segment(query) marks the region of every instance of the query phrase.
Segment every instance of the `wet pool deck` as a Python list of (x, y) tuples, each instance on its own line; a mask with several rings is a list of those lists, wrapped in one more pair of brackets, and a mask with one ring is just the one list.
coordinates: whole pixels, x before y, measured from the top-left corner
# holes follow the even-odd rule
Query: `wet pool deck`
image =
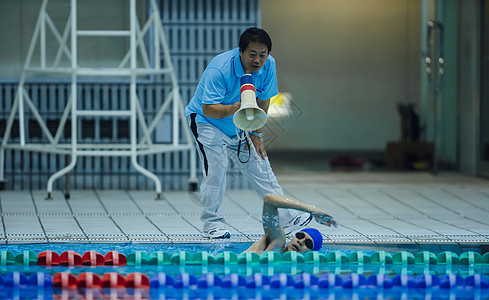
[[(341, 226), (332, 229), (313, 222), (309, 225), (320, 229), (328, 245), (400, 245), (418, 247), (437, 245), (441, 247), (489, 247), (489, 181), (456, 173), (441, 173), (434, 177), (431, 173), (353, 172), (305, 172), (282, 172), (277, 176), (286, 194), (325, 209), (335, 216)], [(53, 200), (45, 200), (46, 191), (0, 191), (0, 204), (2, 221), (0, 225), (0, 244), (49, 243), (198, 243), (210, 241), (201, 237), (200, 207), (198, 203), (198, 195), (188, 192), (164, 192), (162, 200), (155, 200), (155, 191), (117, 190), (73, 190), (67, 200), (60, 191), (54, 193)], [(230, 242), (252, 242), (261, 236), (261, 201), (255, 192), (250, 190), (229, 190), (221, 207), (232, 235)]]

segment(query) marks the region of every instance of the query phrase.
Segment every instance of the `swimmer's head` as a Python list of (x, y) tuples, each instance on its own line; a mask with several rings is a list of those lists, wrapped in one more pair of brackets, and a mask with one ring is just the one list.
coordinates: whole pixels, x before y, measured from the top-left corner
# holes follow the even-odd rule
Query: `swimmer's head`
[(311, 251), (317, 251), (322, 248), (323, 238), (321, 234), (317, 229), (313, 228), (306, 228), (294, 234), (294, 236), (286, 246), (286, 251), (296, 251), (300, 253), (305, 253)]

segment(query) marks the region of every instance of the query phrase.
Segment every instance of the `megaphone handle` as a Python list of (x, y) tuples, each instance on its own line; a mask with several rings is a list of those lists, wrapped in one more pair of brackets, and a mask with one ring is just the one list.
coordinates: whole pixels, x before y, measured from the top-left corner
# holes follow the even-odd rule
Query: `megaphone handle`
[(241, 143), (242, 141), (246, 141), (248, 145), (248, 151), (253, 153), (253, 155), (257, 161), (260, 172), (262, 171), (261, 166), (262, 160), (259, 156), (253, 143), (248, 132), (249, 131), (242, 131), (243, 135), (242, 137), (238, 132), (238, 128), (236, 128), (236, 134), (239, 140), (237, 155), (238, 155), (238, 160), (242, 163), (246, 163), (249, 161), (249, 157), (247, 161), (242, 161), (239, 157), (240, 153)]
[(239, 162), (243, 163), (243, 164), (248, 162), (251, 156), (250, 147), (248, 149), (248, 159), (245, 161), (241, 160), (240, 156), (241, 152), (241, 144), (244, 140), (247, 144), (249, 142), (244, 138), (239, 138), (238, 148), (237, 150), (237, 154)]

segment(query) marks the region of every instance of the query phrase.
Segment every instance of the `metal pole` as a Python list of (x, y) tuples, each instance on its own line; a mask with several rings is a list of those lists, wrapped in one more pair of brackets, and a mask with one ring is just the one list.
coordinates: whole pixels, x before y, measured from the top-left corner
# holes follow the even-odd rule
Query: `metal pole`
[(130, 47), (131, 59), (130, 63), (131, 67), (130, 99), (130, 109), (131, 113), (130, 122), (131, 156), (131, 161), (136, 170), (144, 175), (154, 181), (157, 195), (155, 199), (161, 199), (161, 194), (162, 190), (160, 181), (158, 177), (141, 166), (139, 164), (137, 160), (137, 124), (136, 120), (137, 116), (136, 111), (137, 110), (136, 103), (137, 99), (136, 90), (136, 66), (137, 68), (136, 59), (136, 7), (135, 0), (130, 0)]
[[(155, 34), (159, 35), (159, 37), (163, 50), (166, 67), (171, 70), (170, 74), (173, 88), (172, 90), (174, 103), (173, 104), (174, 109), (173, 114), (174, 120), (173, 124), (174, 128), (173, 133), (173, 145), (178, 145), (179, 131), (174, 127), (178, 127), (178, 120), (176, 120), (174, 116), (178, 116), (178, 104), (182, 105), (176, 77), (170, 57), (170, 50), (168, 46), (164, 31), (161, 25), (161, 18), (155, 0), (151, 0), (151, 4), (154, 10), (155, 15), (155, 19), (160, 22), (155, 22)], [(192, 137), (190, 135), (190, 130), (186, 124), (183, 124), (184, 131), (187, 138), (187, 142), (190, 148), (189, 152), (190, 156), (190, 170), (189, 189), (194, 190), (197, 188), (196, 165), (196, 159), (193, 141)], [(182, 122), (185, 122), (186, 118), (181, 108)]]
[(47, 185), (47, 195), (46, 200), (50, 200), (53, 188), (53, 184), (56, 179), (64, 175), (73, 169), (77, 161), (77, 73), (78, 69), (77, 64), (77, 0), (71, 0), (71, 45), (72, 49), (71, 70), (71, 111), (72, 115), (71, 122), (71, 160), (68, 166), (67, 166), (49, 177)]
[(46, 25), (45, 10), (42, 10), (40, 16), (41, 20), (40, 25), (40, 56), (41, 68), (46, 68)]

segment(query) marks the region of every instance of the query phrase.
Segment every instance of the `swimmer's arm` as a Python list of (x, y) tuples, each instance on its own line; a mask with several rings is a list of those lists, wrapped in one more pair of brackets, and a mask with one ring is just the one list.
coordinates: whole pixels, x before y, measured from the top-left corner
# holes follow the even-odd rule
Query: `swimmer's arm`
[[(274, 194), (267, 194), (264, 199), (263, 215), (265, 216), (265, 212), (268, 212), (268, 214), (272, 214), (276, 213), (278, 222), (278, 208), (294, 209), (306, 212), (311, 213), (317, 221), (321, 224), (328, 226), (336, 226), (337, 224), (331, 215), (324, 211), (312, 205), (307, 204), (293, 198)], [(265, 219), (263, 224), (265, 230)]]
[(249, 252), (262, 253), (266, 247), (266, 241), (265, 237), (264, 237), (259, 240), (255, 242), (246, 250), (243, 252)]
[(263, 208), (262, 222), (265, 235), (262, 239), (250, 247), (249, 251), (259, 252), (255, 250), (268, 251), (280, 251), (285, 246), (286, 240), (286, 236), (279, 222), (278, 208), (293, 209), (311, 213), (319, 223), (328, 226), (332, 225), (336, 226), (336, 222), (331, 215), (319, 209), (312, 205), (306, 204), (298, 200), (292, 198), (274, 194), (267, 194), (264, 199)]
[(273, 251), (281, 252), (283, 247), (285, 244), (285, 233), (283, 239), (278, 238), (278, 239), (271, 240), (268, 236), (265, 236), (251, 245), (248, 249), (243, 252), (254, 252), (260, 254), (264, 252)]

